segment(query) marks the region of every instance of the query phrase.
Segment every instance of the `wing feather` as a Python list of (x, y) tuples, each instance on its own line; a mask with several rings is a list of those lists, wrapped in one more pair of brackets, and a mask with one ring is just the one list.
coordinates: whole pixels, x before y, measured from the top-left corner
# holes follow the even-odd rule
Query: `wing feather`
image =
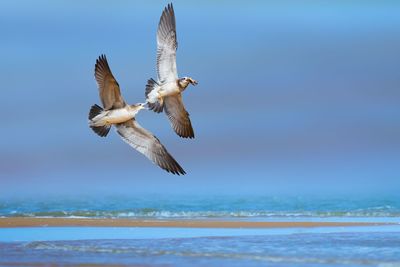
[(163, 169), (174, 174), (180, 175), (180, 174), (184, 175), (185, 171), (168, 152), (158, 139), (151, 133), (147, 130), (143, 128), (134, 120), (129, 121), (121, 124), (116, 125), (117, 131), (123, 140), (138, 151), (143, 154), (154, 163), (159, 166)]
[(176, 62), (177, 39), (176, 32), (176, 24), (174, 10), (171, 2), (164, 10), (161, 16), (159, 23), (157, 34), (157, 68), (158, 80), (162, 82), (167, 82), (174, 81), (178, 78)]
[(109, 66), (105, 55), (101, 55), (96, 61), (95, 70), (95, 76), (99, 89), (99, 93), (104, 109), (108, 110), (112, 108), (121, 108), (125, 106), (125, 102), (122, 97), (121, 94), (118, 82), (117, 82), (112, 73)]
[(189, 116), (189, 114), (186, 110), (184, 106), (181, 93), (177, 95), (165, 97), (164, 100), (164, 108), (167, 115), (170, 121), (171, 125), (174, 130), (180, 137), (187, 138), (194, 138), (194, 133)]

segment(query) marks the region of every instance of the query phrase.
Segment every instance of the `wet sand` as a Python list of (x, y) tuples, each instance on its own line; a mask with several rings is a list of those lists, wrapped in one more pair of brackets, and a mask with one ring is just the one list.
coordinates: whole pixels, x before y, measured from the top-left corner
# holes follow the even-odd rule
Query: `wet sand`
[(355, 222), (311, 222), (307, 221), (301, 222), (263, 222), (241, 221), (206, 220), (151, 220), (129, 219), (114, 219), (108, 218), (104, 219), (100, 218), (42, 218), (12, 217), (0, 218), (0, 228), (29, 227), (114, 227), (168, 227), (191, 228), (269, 228), (314, 227), (332, 227), (365, 226), (394, 225), (393, 223)]

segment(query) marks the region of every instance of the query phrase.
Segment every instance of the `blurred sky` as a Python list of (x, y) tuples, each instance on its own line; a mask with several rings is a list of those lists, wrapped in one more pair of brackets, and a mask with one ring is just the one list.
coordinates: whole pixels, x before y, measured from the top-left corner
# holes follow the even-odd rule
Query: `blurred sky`
[(100, 103), (93, 73), (95, 60), (102, 52), (107, 55), (111, 68), (122, 89), (123, 96), (130, 103), (143, 102), (146, 79), (155, 76), (157, 22), (167, 1), (0, 1), (0, 72), (1, 78), (0, 195), (13, 195), (35, 193), (110, 193), (138, 194), (147, 192), (156, 193), (214, 194), (331, 193), (370, 194), (399, 192), (400, 182), (400, 2), (394, 1), (173, 1), (177, 19), (178, 53), (178, 69), (180, 76), (191, 76), (199, 81), (199, 86), (186, 89), (184, 96), (185, 105), (190, 114), (196, 137), (193, 141), (181, 139), (173, 132), (165, 115), (144, 111), (137, 116), (138, 122), (156, 135), (187, 172), (187, 176), (175, 176), (164, 172), (126, 144), (113, 132), (105, 139), (97, 137), (87, 126), (87, 115), (91, 104)]

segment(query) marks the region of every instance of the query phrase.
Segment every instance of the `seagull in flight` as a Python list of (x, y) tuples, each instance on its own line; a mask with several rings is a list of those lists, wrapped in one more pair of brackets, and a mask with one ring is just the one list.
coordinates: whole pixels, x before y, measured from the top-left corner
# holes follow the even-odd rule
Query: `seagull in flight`
[(136, 122), (135, 117), (140, 110), (145, 108), (145, 103), (140, 103), (132, 105), (127, 105), (121, 95), (120, 88), (110, 69), (105, 55), (101, 55), (96, 61), (95, 70), (95, 77), (98, 85), (100, 98), (103, 104), (103, 108), (96, 104), (91, 107), (89, 114), (89, 126), (95, 133), (102, 137), (106, 137), (113, 125), (115, 126), (117, 132), (125, 142), (138, 151), (143, 154), (154, 163), (168, 172), (179, 175), (184, 175), (185, 171), (168, 152), (158, 139), (150, 132), (142, 127)]
[(157, 70), (158, 82), (153, 79), (149, 79), (146, 86), (145, 94), (148, 107), (155, 112), (159, 113), (164, 110), (170, 121), (172, 127), (178, 136), (185, 138), (194, 138), (194, 133), (188, 113), (183, 105), (182, 92), (187, 88), (189, 84), (197, 85), (197, 81), (189, 77), (178, 78), (176, 62), (177, 39), (176, 30), (176, 24), (174, 11), (172, 3), (167, 5), (162, 14), (159, 22), (157, 34)]

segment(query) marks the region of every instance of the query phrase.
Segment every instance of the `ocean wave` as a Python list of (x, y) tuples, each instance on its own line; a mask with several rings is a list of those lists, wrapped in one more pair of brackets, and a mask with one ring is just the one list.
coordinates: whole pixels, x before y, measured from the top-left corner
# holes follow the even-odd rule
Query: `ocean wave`
[(400, 217), (400, 198), (365, 198), (356, 199), (334, 198), (319, 198), (251, 197), (247, 198), (235, 197), (191, 197), (167, 197), (141, 198), (108, 197), (103, 199), (89, 198), (77, 199), (73, 198), (45, 199), (0, 200), (0, 217), (58, 217), (81, 218), (135, 218), (152, 219), (229, 218), (263, 218), (282, 217), (287, 218), (320, 217)]
[(14, 211), (7, 214), (0, 214), (1, 217), (57, 217), (80, 218), (155, 218), (159, 219), (168, 218), (249, 218), (258, 218), (281, 217), (291, 218), (300, 217), (400, 217), (400, 211), (396, 210), (392, 210), (387, 207), (382, 208), (373, 208), (365, 210), (343, 211), (180, 211), (158, 210), (145, 209), (141, 210), (123, 211), (84, 211), (80, 210), (76, 211), (52, 211), (30, 212), (18, 212)]

